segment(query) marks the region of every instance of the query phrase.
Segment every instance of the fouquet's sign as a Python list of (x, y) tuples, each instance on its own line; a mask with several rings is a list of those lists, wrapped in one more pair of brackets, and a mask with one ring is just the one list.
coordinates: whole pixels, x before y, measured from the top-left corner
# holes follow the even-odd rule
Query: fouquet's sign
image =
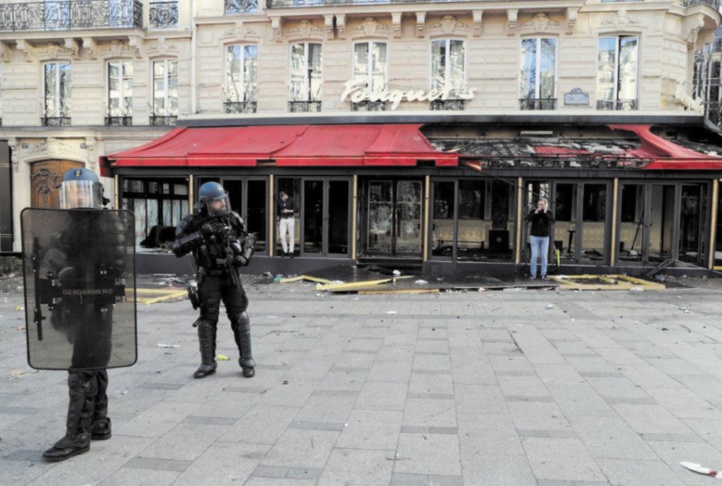
[(341, 96), (342, 103), (348, 100), (354, 103), (358, 103), (366, 101), (375, 102), (391, 102), (390, 109), (393, 110), (397, 108), (403, 100), (410, 102), (416, 101), (459, 100), (470, 100), (474, 98), (474, 92), (476, 88), (470, 88), (464, 93), (455, 93), (452, 98), (450, 95), (453, 90), (453, 86), (443, 85), (438, 89), (424, 90), (389, 90), (385, 88), (380, 90), (372, 91), (367, 87), (365, 80), (350, 80), (344, 83), (345, 88)]

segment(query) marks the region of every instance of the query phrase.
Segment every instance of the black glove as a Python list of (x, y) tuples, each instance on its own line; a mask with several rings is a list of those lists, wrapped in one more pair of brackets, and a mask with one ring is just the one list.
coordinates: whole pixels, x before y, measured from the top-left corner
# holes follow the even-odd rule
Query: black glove
[(247, 266), (249, 262), (247, 258), (242, 255), (238, 255), (233, 258), (233, 264), (235, 267), (246, 266)]
[(221, 235), (226, 231), (226, 226), (220, 222), (215, 220), (210, 222), (204, 223), (201, 228), (201, 233), (206, 237), (213, 235)]

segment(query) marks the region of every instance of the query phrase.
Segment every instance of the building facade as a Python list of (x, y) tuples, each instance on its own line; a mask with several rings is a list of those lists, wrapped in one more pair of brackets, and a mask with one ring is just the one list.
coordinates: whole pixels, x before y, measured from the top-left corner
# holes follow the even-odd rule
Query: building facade
[[(516, 271), (528, 260), (524, 216), (535, 199), (547, 197), (556, 215), (554, 259), (561, 269), (644, 271), (667, 262), (681, 262), (707, 271), (716, 265), (720, 165), (714, 133), (705, 130), (702, 103), (693, 88), (695, 53), (713, 41), (720, 19), (718, 0), (621, 1), (469, 1), (447, 2), (293, 0), (241, 1), (55, 0), (28, 4), (2, 0), (0, 4), (0, 39), (2, 122), (0, 129), (0, 219), (3, 252), (20, 250), (19, 211), (26, 206), (52, 207), (57, 203), (55, 187), (66, 168), (84, 165), (100, 172), (117, 205), (135, 211), (140, 267), (154, 272), (178, 267), (179, 262), (162, 250), (164, 235), (190, 209), (197, 186), (208, 180), (222, 181), (251, 230), (258, 233), (257, 268), (291, 271), (378, 262), (416, 266), (431, 274)], [(297, 259), (280, 259), (274, 199), (282, 189), (299, 203), (295, 236)]]

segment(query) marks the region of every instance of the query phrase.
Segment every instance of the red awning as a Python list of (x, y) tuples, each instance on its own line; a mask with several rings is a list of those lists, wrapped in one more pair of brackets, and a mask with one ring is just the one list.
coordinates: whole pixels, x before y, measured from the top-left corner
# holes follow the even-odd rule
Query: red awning
[(667, 169), (682, 170), (722, 170), (722, 157), (709, 155), (685, 148), (671, 141), (658, 136), (652, 133), (649, 125), (608, 125), (613, 130), (623, 130), (635, 133), (641, 141), (641, 148), (627, 151), (630, 156), (645, 159), (651, 159), (650, 163), (645, 165), (642, 169), (663, 170)]
[(436, 151), (419, 130), (421, 125), (415, 124), (398, 125), (382, 124), (378, 125), (300, 125), (202, 128), (198, 127), (177, 128), (155, 141), (140, 147), (106, 156), (111, 165), (116, 167), (241, 166), (255, 166), (260, 161), (273, 161), (280, 166), (415, 166), (419, 160), (430, 161), (439, 166), (458, 166), (457, 154)]

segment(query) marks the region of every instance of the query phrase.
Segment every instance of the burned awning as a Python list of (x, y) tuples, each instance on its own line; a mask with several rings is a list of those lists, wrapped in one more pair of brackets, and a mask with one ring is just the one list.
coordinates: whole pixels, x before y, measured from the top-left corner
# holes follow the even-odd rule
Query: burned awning
[(502, 139), (485, 138), (448, 140), (432, 139), (432, 143), (438, 150), (458, 153), (461, 164), (476, 170), (506, 168), (551, 168), (612, 169), (616, 168), (633, 169), (722, 170), (722, 157), (718, 157), (715, 152), (703, 150), (692, 143), (687, 143), (687, 147), (653, 134), (649, 125), (609, 125), (610, 129), (630, 132), (637, 136), (633, 138), (599, 138), (521, 137)]
[(377, 124), (373, 125), (309, 125), (222, 127), (205, 128), (199, 127), (185, 127), (177, 128), (155, 141), (137, 148), (105, 156), (105, 160), (113, 167), (202, 167), (255, 166), (261, 163), (273, 163), (278, 166), (415, 166), (420, 161), (430, 161), (434, 166), (458, 165), (458, 156), (454, 153), (446, 153), (436, 150), (421, 132), (419, 124)]

